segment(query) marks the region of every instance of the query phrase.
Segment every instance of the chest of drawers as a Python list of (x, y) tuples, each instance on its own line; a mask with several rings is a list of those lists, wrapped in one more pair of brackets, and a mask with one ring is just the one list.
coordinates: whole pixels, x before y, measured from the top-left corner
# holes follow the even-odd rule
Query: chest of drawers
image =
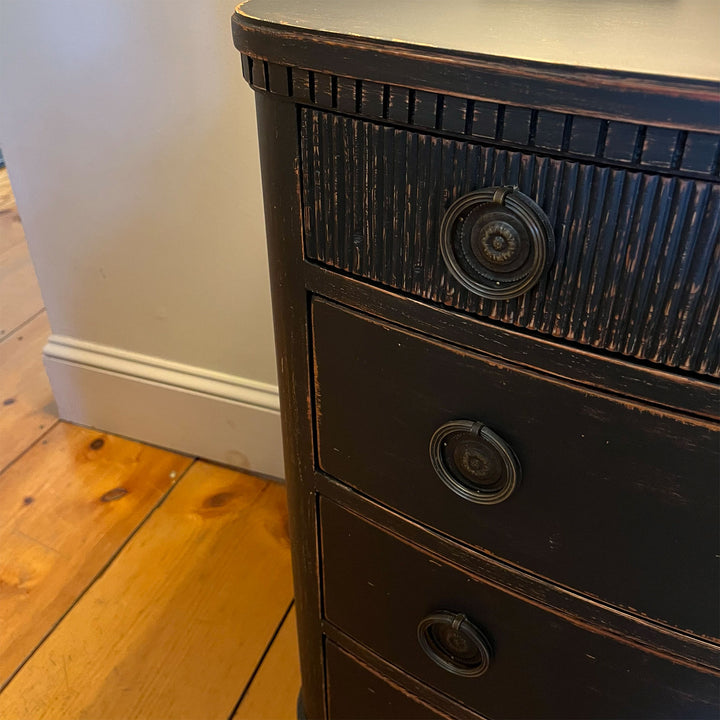
[(426, 2), (371, 4), (250, 0), (238, 7), (232, 24), (246, 79), (256, 91), (292, 534), (302, 676), (302, 711), (310, 718), (713, 718), (720, 712), (719, 439), (720, 313), (720, 60), (707, 26), (716, 21), (712, 5), (698, 0), (671, 4), (545, 3), (458, 2), (442, 12)]

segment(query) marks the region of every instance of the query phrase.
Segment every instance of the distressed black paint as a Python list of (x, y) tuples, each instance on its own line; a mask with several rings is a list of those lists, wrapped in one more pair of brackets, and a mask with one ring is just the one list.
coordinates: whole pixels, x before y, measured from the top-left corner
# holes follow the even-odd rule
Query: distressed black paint
[[(303, 201), (308, 210), (304, 229), (308, 257), (333, 267), (426, 299), (505, 323), (652, 362), (715, 376), (720, 375), (720, 338), (714, 313), (720, 280), (720, 186), (713, 183), (622, 170), (435, 137), (310, 110), (302, 110)], [(556, 238), (556, 256), (546, 277), (523, 297), (508, 301), (485, 300), (464, 289), (448, 272), (439, 253), (439, 226), (450, 202), (482, 187), (512, 184), (538, 202), (550, 219)], [(354, 232), (367, 238), (361, 248), (352, 242)]]
[[(542, 65), (520, 59), (474, 56), (270, 24), (235, 15), (235, 40), (257, 100), (290, 516), (304, 707), (309, 718), (475, 717), (715, 716), (720, 687), (715, 603), (717, 536), (716, 462), (717, 364), (713, 357), (718, 311), (718, 91), (706, 81)], [(518, 301), (480, 305), (450, 279), (437, 257), (437, 229), (443, 211), (462, 191), (513, 181), (548, 212), (559, 240), (556, 261), (541, 286)], [(482, 516), (433, 486), (424, 439), (447, 414), (481, 417), (516, 446), (526, 472), (519, 492)], [(441, 609), (466, 611), (493, 636), (497, 664), (481, 679), (485, 686), (457, 686), (418, 651), (412, 610), (421, 606), (419, 617)], [(340, 305), (313, 328), (309, 307), (330, 307), (324, 297)], [(350, 510), (332, 516), (330, 497)]]

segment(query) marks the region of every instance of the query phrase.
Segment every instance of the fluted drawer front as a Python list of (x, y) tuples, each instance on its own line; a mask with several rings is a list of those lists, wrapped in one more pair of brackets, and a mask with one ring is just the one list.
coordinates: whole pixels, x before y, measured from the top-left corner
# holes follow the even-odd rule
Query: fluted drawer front
[[(304, 108), (301, 112), (302, 187), (306, 252), (309, 259), (412, 295), (523, 328), (653, 362), (715, 376), (720, 375), (720, 333), (717, 317), (720, 295), (720, 188), (717, 184), (570, 161), (432, 136)], [(513, 185), (538, 203), (549, 219), (555, 235), (554, 259), (538, 283), (522, 296), (508, 300), (485, 299), (467, 290), (452, 276), (443, 262), (439, 246), (440, 225), (447, 208), (460, 197), (483, 187)]]
[[(579, 622), (485, 582), (482, 578), (447, 564), (444, 559), (389, 533), (326, 498), (320, 498), (324, 612), (327, 620), (357, 641), (411, 675), (490, 718), (553, 718), (625, 718), (632, 707), (632, 718), (709, 718), (718, 715), (718, 675), (621, 641), (589, 623)], [(462, 676), (441, 667), (423, 649), (418, 636), (424, 620), (441, 612), (449, 612), (481, 630), (491, 648), (488, 669), (480, 675)], [(438, 644), (460, 659), (472, 654), (460, 624), (459, 635), (451, 629), (438, 636)]]
[(720, 637), (717, 509), (720, 501), (717, 474), (720, 457), (719, 426), (579, 387), (435, 340), (316, 298), (312, 306), (317, 453), (321, 470), (413, 519), (552, 581), (709, 639)]

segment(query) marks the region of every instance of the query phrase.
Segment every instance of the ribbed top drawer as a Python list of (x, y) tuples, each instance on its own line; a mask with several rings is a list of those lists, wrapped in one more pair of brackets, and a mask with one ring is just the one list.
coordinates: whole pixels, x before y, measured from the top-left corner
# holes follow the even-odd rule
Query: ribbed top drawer
[[(720, 294), (720, 187), (714, 183), (571, 161), (423, 134), (304, 108), (301, 112), (302, 189), (306, 255), (326, 265), (421, 298), (519, 327), (652, 362), (714, 376), (720, 375), (720, 335), (716, 320)], [(556, 239), (553, 259), (535, 287), (511, 300), (488, 300), (469, 291), (449, 273), (439, 250), (440, 225), (449, 206), (460, 197), (485, 187), (513, 185), (536, 202), (548, 217)]]

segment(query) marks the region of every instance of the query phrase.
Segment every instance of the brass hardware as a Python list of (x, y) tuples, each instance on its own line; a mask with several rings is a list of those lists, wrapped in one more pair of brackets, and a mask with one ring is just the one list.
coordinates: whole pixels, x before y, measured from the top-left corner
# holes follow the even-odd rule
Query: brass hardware
[(512, 494), (520, 483), (521, 469), (519, 461), (512, 449), (502, 438), (480, 421), (456, 420), (444, 424), (436, 430), (431, 439), (429, 448), (432, 465), (440, 480), (455, 493), (464, 499), (479, 504), (489, 505), (501, 503)]
[(461, 284), (472, 292), (485, 298), (504, 300), (522, 295), (535, 285), (548, 267), (554, 254), (554, 235), (547, 216), (535, 202), (512, 186), (498, 186), (486, 188), (463, 196), (450, 205), (442, 221), (440, 232), (440, 249), (448, 269)]
[(423, 650), (430, 659), (448, 672), (465, 677), (476, 677), (482, 675), (489, 669), (492, 652), (491, 644), (485, 634), (462, 614), (448, 611), (439, 611), (424, 618), (418, 625), (417, 634), (418, 641)]

